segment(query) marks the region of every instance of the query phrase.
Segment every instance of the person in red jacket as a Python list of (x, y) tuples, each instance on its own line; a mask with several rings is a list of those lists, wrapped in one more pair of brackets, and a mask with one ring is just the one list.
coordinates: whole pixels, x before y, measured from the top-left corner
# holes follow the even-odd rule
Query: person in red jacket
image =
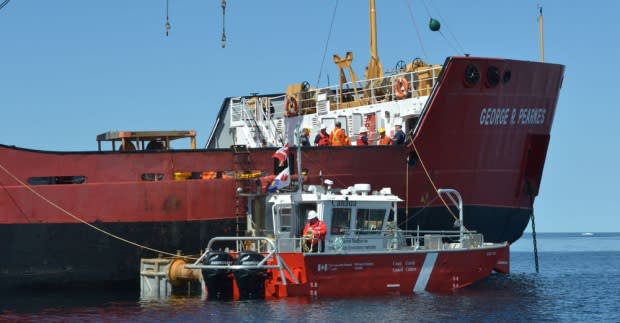
[(304, 251), (311, 252), (319, 252), (319, 250), (322, 252), (324, 248), (324, 241), (327, 229), (326, 224), (318, 218), (317, 212), (313, 210), (309, 210), (307, 218), (308, 222), (305, 226), (303, 231), (303, 235), (305, 239), (304, 244)]
[(329, 144), (329, 135), (326, 130), (326, 126), (325, 125), (321, 125), (321, 127), (320, 131), (316, 136), (314, 142), (315, 146), (328, 146)]
[(367, 135), (368, 131), (366, 127), (362, 126), (359, 131), (359, 134), (356, 142), (357, 146), (367, 146), (368, 144), (368, 137)]

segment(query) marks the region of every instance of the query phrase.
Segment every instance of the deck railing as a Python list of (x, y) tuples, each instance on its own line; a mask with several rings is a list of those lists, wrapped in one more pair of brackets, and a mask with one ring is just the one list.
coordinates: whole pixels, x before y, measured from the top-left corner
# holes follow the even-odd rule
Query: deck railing
[[(429, 66), (425, 68), (418, 68), (415, 72), (396, 73), (380, 78), (356, 81), (343, 84), (342, 89), (337, 85), (321, 88), (310, 88), (294, 93), (287, 93), (297, 101), (299, 113), (303, 115), (316, 113), (321, 114), (330, 111), (366, 105), (400, 100), (408, 98), (429, 96), (437, 81), (441, 68), (440, 66)], [(248, 117), (259, 121), (263, 121), (279, 119), (288, 114), (285, 107), (287, 96), (257, 97), (255, 98), (235, 98), (231, 100), (231, 116), (232, 126), (244, 125), (243, 123)], [(401, 78), (407, 80), (408, 90), (400, 95), (395, 90), (395, 82)]]

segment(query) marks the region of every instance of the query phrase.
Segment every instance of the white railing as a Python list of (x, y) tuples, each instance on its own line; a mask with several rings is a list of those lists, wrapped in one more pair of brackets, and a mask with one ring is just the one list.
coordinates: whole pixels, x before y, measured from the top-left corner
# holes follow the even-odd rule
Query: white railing
[[(215, 237), (210, 240), (206, 250), (193, 264), (185, 265), (186, 268), (191, 269), (222, 269), (233, 270), (256, 269), (277, 269), (280, 273), (280, 275), (283, 285), (287, 284), (285, 277), (284, 270), (286, 270), (294, 283), (298, 284), (299, 282), (292, 271), (281, 258), (273, 239), (265, 237)], [(248, 264), (244, 265), (240, 264), (222, 264), (212, 265), (203, 263), (203, 260), (208, 256), (210, 252), (215, 251), (212, 246), (218, 242), (234, 242), (237, 246), (237, 250), (241, 250), (241, 245), (246, 241), (252, 241), (268, 246), (263, 259), (255, 264)], [(277, 264), (271, 266), (267, 263), (271, 260)]]
[[(379, 103), (395, 101), (417, 97), (426, 97), (430, 94), (437, 81), (441, 68), (440, 66), (430, 66), (424, 69), (419, 69), (414, 72), (398, 73), (375, 79), (344, 83), (341, 90), (340, 85), (315, 89), (311, 88), (297, 93), (288, 94), (297, 100), (299, 113), (303, 115), (314, 114), (324, 115), (330, 111)], [(230, 101), (231, 127), (239, 129), (234, 140), (235, 144), (245, 144), (251, 147), (278, 146), (284, 144), (284, 138), (282, 121), (287, 114), (285, 105), (287, 100), (286, 95), (272, 97), (258, 96), (234, 98)], [(408, 81), (408, 91), (399, 95), (395, 94), (394, 83), (402, 78)]]
[[(231, 123), (231, 127), (236, 127), (240, 129), (241, 133), (237, 133), (237, 137), (242, 134), (244, 142), (238, 141), (242, 138), (236, 138), (235, 144), (245, 144), (253, 147), (269, 145), (269, 144), (277, 146), (283, 144), (283, 140), (282, 136), (278, 131), (276, 120), (281, 117), (281, 113), (283, 107), (276, 107), (282, 104), (283, 95), (279, 101), (277, 96), (271, 100), (261, 100), (267, 98), (260, 98), (256, 100), (250, 100), (246, 98), (232, 98), (230, 103)], [(275, 102), (275, 107), (272, 103)]]
[[(315, 89), (311, 89), (294, 94), (299, 100), (299, 105), (303, 114), (312, 113), (316, 113), (316, 107), (318, 102), (330, 102), (330, 110), (334, 110), (346, 108), (348, 102), (357, 102), (357, 106), (399, 100), (406, 98), (428, 96), (431, 92), (437, 81), (441, 69), (437, 66), (429, 66), (428, 68), (406, 73), (398, 73), (381, 78), (355, 81), (343, 84), (341, 93), (339, 85)], [(406, 79), (409, 86), (409, 90), (404, 97), (398, 97), (394, 90), (394, 82), (402, 77)], [(325, 101), (320, 99), (325, 97)]]

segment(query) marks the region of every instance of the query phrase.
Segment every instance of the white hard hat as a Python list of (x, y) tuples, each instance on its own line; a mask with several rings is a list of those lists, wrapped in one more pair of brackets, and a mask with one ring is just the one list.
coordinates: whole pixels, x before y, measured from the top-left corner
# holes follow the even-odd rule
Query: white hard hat
[(320, 129), (326, 129), (326, 125), (325, 124), (321, 124), (320, 127)]
[(311, 209), (308, 213), (307, 219), (310, 220), (315, 218), (319, 216), (318, 215), (316, 211), (312, 210)]
[(366, 127), (362, 126), (359, 130), (359, 133), (363, 133), (368, 132), (368, 129)]

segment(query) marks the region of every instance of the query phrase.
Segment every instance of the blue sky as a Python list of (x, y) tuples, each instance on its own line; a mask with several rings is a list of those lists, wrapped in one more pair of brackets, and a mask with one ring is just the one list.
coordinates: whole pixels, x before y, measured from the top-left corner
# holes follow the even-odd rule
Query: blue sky
[[(226, 96), (284, 92), (288, 84), (305, 81), (323, 86), (337, 82), (338, 73), (331, 59), (332, 54), (353, 51), (355, 72), (361, 77), (369, 57), (367, 2), (362, 0), (339, 0), (331, 38), (327, 43), (335, 1), (302, 1), (290, 0), (254, 1), (228, 0), (226, 14), (227, 48), (221, 48), (222, 16), (220, 1), (170, 0), (169, 13), (172, 28), (169, 37), (165, 36), (166, 0), (83, 1), (71, 0), (46, 1), (12, 0), (0, 12), (0, 142), (28, 148), (67, 151), (96, 149), (95, 135), (111, 130), (196, 129), (199, 145), (204, 145), (222, 101)], [(478, 56), (539, 60), (537, 3), (544, 5), (545, 61), (567, 65), (558, 105), (540, 194), (535, 203), (537, 232), (620, 231), (620, 220), (618, 183), (620, 106), (616, 97), (620, 89), (618, 5), (616, 1), (539, 1), (377, 0), (379, 55), (385, 69), (392, 69), (398, 61), (421, 57), (430, 63), (442, 64), (446, 56), (467, 53)], [(429, 13), (442, 22), (442, 33), (433, 33), (428, 30)], [(326, 60), (321, 63), (327, 42)]]

